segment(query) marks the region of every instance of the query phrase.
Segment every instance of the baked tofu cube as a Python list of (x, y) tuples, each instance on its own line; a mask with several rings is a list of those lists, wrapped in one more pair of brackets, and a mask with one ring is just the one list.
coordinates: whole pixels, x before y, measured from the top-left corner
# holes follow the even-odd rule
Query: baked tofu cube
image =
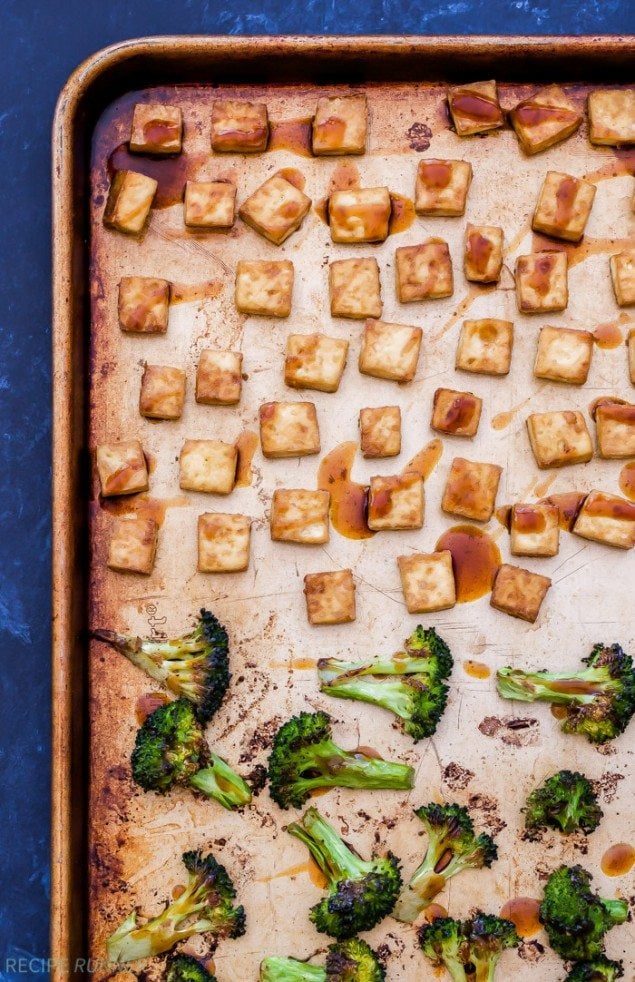
[(289, 335), (287, 339), (285, 362), (285, 382), (288, 386), (296, 388), (307, 388), (331, 393), (337, 391), (345, 368), (349, 345), (348, 341), (330, 337), (318, 333), (309, 335)]
[(449, 87), (448, 93), (448, 106), (453, 123), (458, 135), (464, 137), (486, 132), (502, 127), (505, 121), (504, 114), (499, 103), (496, 82), (493, 80)]
[(616, 300), (619, 306), (627, 306), (635, 304), (635, 250), (629, 250), (610, 256), (610, 270)]
[(294, 264), (288, 260), (275, 261), (257, 260), (250, 261), (242, 260), (237, 263), (235, 289), (235, 303), (238, 310), (246, 314), (279, 317), (288, 317), (290, 313), (294, 278)]
[(476, 434), (479, 425), (482, 407), (482, 400), (470, 392), (463, 392), (439, 387), (434, 394), (431, 427), (438, 432), (456, 436), (472, 437)]
[(447, 513), (481, 521), (488, 521), (493, 514), (502, 468), (494, 464), (474, 462), (458, 457), (453, 459), (444, 490), (441, 507)]
[(580, 385), (586, 382), (593, 352), (594, 338), (592, 333), (566, 328), (548, 326), (541, 328), (534, 367), (534, 375), (538, 378), (554, 381)]
[(156, 180), (138, 172), (126, 170), (115, 171), (111, 184), (103, 218), (104, 225), (115, 230), (128, 234), (135, 235), (139, 234), (144, 230), (158, 185)]
[(235, 219), (235, 210), (236, 188), (233, 184), (223, 181), (196, 182), (188, 181), (185, 186), (184, 207), (184, 217), (185, 225), (191, 228), (204, 229), (227, 229), (233, 226)]
[(546, 502), (538, 502), (526, 504), (514, 504), (511, 511), (510, 526), (510, 546), (512, 554), (518, 556), (551, 557), (557, 555), (559, 547), (559, 511), (556, 505)]
[(455, 364), (457, 370), (494, 375), (507, 375), (510, 369), (513, 340), (513, 323), (505, 320), (487, 318), (483, 319), (464, 321), (458, 343)]
[(559, 172), (549, 171), (544, 180), (532, 220), (532, 230), (557, 238), (577, 243), (583, 236), (593, 203), (596, 190), (595, 186), (589, 182)]
[(401, 412), (399, 406), (386, 406), (382, 407), (361, 409), (359, 417), (359, 424), (361, 439), (361, 448), (363, 456), (367, 458), (381, 458), (399, 455), (401, 448)]
[(96, 452), (96, 463), (100, 484), (102, 497), (107, 497), (135, 493), (148, 490), (148, 474), (146, 461), (141, 443), (137, 440), (133, 440), (114, 444), (106, 444), (98, 446)]
[(239, 514), (205, 513), (198, 517), (198, 571), (206, 573), (220, 573), (241, 572), (249, 567), (251, 521), (249, 517)]
[(240, 207), (239, 214), (243, 221), (268, 240), (277, 245), (285, 241), (293, 232), (299, 228), (311, 205), (311, 199), (292, 183), (277, 173), (264, 182)]
[(595, 415), (597, 431), (597, 440), (598, 452), (601, 457), (607, 459), (619, 459), (629, 457), (635, 457), (635, 404), (608, 403), (597, 407)]
[(590, 493), (583, 503), (572, 530), (576, 534), (584, 538), (622, 549), (631, 549), (635, 544), (635, 504), (619, 496), (595, 490)]
[(261, 405), (259, 413), (261, 446), (264, 457), (272, 458), (299, 457), (318, 453), (320, 449), (320, 439), (315, 404), (311, 402), (271, 402)]
[(215, 100), (212, 106), (211, 131), (211, 147), (216, 152), (258, 153), (266, 150), (269, 134), (269, 123), (266, 105), (240, 100)]
[(552, 582), (550, 578), (509, 564), (503, 564), (499, 569), (495, 578), (490, 601), (492, 607), (510, 615), (532, 623), (536, 621), (543, 601)]
[(170, 288), (169, 282), (163, 279), (135, 276), (131, 276), (120, 279), (118, 298), (118, 317), (120, 326), (123, 331), (133, 333), (165, 333), (168, 327)]
[(364, 319), (368, 317), (380, 317), (382, 310), (379, 270), (377, 262), (374, 258), (338, 260), (329, 264), (329, 283), (331, 315), (335, 317), (342, 317), (354, 319)]
[(335, 571), (307, 574), (304, 578), (304, 589), (309, 623), (313, 625), (326, 625), (348, 623), (354, 621), (356, 616), (355, 601), (355, 587), (351, 569), (344, 569)]
[(591, 143), (598, 145), (622, 146), (635, 144), (635, 89), (596, 90), (590, 93), (588, 99), (589, 125), (589, 138)]
[(503, 261), (503, 229), (495, 226), (477, 226), (468, 224), (466, 232), (464, 262), (464, 268), (466, 279), (470, 281), (484, 283), (494, 283), (500, 279)]
[(154, 566), (158, 536), (158, 524), (154, 519), (134, 518), (117, 518), (114, 522), (109, 544), (107, 564), (109, 568), (115, 571), (149, 575), (152, 571)]
[(180, 154), (182, 147), (182, 132), (183, 126), (182, 113), (180, 107), (157, 104), (147, 104), (137, 103), (134, 108), (129, 148), (131, 152), (162, 155), (169, 154)]
[(217, 440), (186, 440), (181, 451), (179, 463), (179, 483), (181, 488), (188, 491), (219, 494), (230, 494), (234, 488), (238, 455), (237, 448), (233, 445)]
[(451, 296), (453, 292), (453, 276), (451, 260), (447, 243), (439, 239), (431, 239), (419, 245), (402, 247), (397, 249), (395, 254), (397, 295), (400, 302), (404, 303), (429, 299), (439, 299)]
[(447, 549), (430, 554), (415, 554), (397, 557), (403, 592), (408, 612), (412, 614), (435, 612), (453, 607), (456, 602), (455, 582), (453, 572), (452, 555)]
[(423, 480), (420, 474), (407, 471), (401, 474), (393, 476), (379, 476), (371, 477), (368, 504), (368, 527), (373, 531), (418, 529), (422, 527), (424, 518), (424, 495)]
[(530, 155), (540, 152), (564, 140), (577, 130), (582, 121), (582, 115), (559, 86), (553, 85), (539, 91), (530, 98), (519, 103), (508, 115), (523, 150)]
[(361, 349), (359, 356), (359, 371), (364, 374), (379, 378), (400, 382), (409, 382), (415, 377), (422, 338), (422, 328), (368, 319), (364, 326)]
[(367, 107), (366, 96), (362, 95), (323, 97), (318, 100), (316, 111), (312, 127), (312, 150), (316, 156), (327, 155), (364, 154), (367, 136)]
[(518, 257), (516, 263), (515, 277), (518, 308), (522, 314), (536, 314), (560, 311), (565, 309), (568, 303), (568, 264), (566, 252), (546, 251)]
[(472, 168), (470, 163), (461, 160), (422, 159), (418, 165), (415, 188), (415, 209), (418, 214), (451, 217), (457, 217), (464, 214), (468, 192), (472, 178)]
[(197, 369), (195, 398), (198, 403), (209, 405), (233, 405), (239, 402), (241, 395), (243, 354), (239, 352), (228, 350), (202, 349)]
[(148, 418), (168, 420), (175, 420), (181, 417), (185, 398), (186, 376), (185, 371), (173, 367), (150, 365), (146, 365), (142, 376), (139, 403), (140, 414)]
[(591, 439), (583, 414), (578, 411), (567, 410), (532, 414), (527, 418), (527, 425), (531, 446), (538, 466), (543, 469), (587, 462), (591, 459), (593, 452)]
[(388, 187), (373, 188), (351, 189), (336, 191), (330, 195), (328, 206), (329, 223), (332, 241), (339, 243), (382, 242), (388, 237), (391, 212), (391, 201)]
[(635, 329), (630, 329), (628, 336), (627, 343), (628, 359), (629, 375), (631, 383), (635, 386)]
[(329, 513), (330, 493), (320, 490), (316, 491), (300, 489), (276, 489), (273, 494), (270, 518), (271, 540), (313, 545), (323, 544), (329, 541)]

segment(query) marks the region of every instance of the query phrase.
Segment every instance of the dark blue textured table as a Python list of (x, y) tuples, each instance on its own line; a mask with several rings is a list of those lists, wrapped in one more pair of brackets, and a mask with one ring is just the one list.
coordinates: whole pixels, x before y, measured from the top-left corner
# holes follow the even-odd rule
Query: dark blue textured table
[(65, 0), (58, 4), (45, 0), (3, 0), (0, 42), (0, 112), (3, 233), (0, 242), (2, 277), (0, 284), (0, 411), (4, 429), (1, 445), (0, 488), (2, 523), (0, 577), (0, 636), (2, 643), (0, 734), (1, 809), (0, 982), (47, 977), (49, 876), (49, 798), (50, 480), (50, 295), (50, 185), (49, 181), (50, 123), (56, 97), (69, 73), (90, 53), (113, 42), (147, 34), (405, 33), (436, 34), (507, 33), (554, 34), (635, 33), (635, 6), (628, 0), (544, 0), (424, 2), (413, 0), (368, 0), (363, 6), (353, 0), (309, 0), (293, 5), (283, 0), (236, 0), (228, 7), (206, 0), (156, 0), (151, 4), (125, 0)]

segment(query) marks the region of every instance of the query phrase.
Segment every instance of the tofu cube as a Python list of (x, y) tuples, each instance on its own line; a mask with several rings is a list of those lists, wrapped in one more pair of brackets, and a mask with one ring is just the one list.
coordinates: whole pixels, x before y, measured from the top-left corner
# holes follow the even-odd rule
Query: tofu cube
[(294, 271), (293, 263), (288, 260), (275, 261), (259, 260), (248, 261), (242, 260), (237, 263), (235, 289), (235, 305), (240, 312), (246, 314), (277, 317), (288, 317), (291, 311)]
[(597, 431), (597, 438), (598, 452), (601, 457), (607, 459), (618, 459), (630, 457), (635, 457), (635, 405), (615, 402), (597, 406), (595, 416)]
[(243, 221), (268, 240), (277, 245), (285, 241), (293, 232), (299, 228), (311, 205), (311, 199), (298, 188), (279, 173), (276, 173), (261, 185), (240, 207), (239, 214)]
[(462, 137), (488, 132), (504, 126), (505, 118), (499, 102), (496, 83), (493, 79), (482, 82), (474, 82), (463, 85), (451, 86), (448, 91), (448, 107), (457, 134)]
[(541, 90), (533, 96), (519, 103), (508, 115), (523, 150), (530, 155), (540, 152), (564, 140), (577, 130), (581, 123), (583, 116), (558, 85), (553, 85)]
[(511, 511), (510, 528), (510, 546), (512, 554), (518, 556), (551, 557), (557, 555), (559, 548), (559, 510), (557, 506), (548, 502), (538, 502), (526, 504), (514, 504)]
[(588, 462), (594, 454), (591, 439), (583, 414), (578, 411), (567, 410), (532, 414), (526, 420), (531, 445), (538, 467), (544, 469)]
[(476, 434), (479, 425), (482, 407), (482, 399), (469, 392), (463, 392), (439, 387), (434, 394), (431, 427), (438, 432), (456, 436), (472, 437)]
[(313, 625), (327, 625), (347, 623), (354, 621), (356, 616), (355, 599), (355, 587), (351, 569), (344, 569), (335, 571), (307, 574), (304, 578), (304, 591), (309, 623)]
[(185, 400), (186, 374), (183, 370), (174, 367), (150, 365), (146, 364), (142, 375), (139, 405), (140, 415), (153, 419), (174, 420), (180, 418)]
[(583, 503), (572, 530), (576, 534), (586, 539), (622, 549), (631, 549), (635, 544), (635, 504), (619, 496), (595, 490), (590, 493)]
[(394, 476), (379, 476), (371, 477), (368, 504), (368, 527), (373, 531), (418, 529), (422, 527), (424, 518), (424, 495), (423, 480), (420, 474), (408, 471)]
[(127, 276), (120, 279), (118, 298), (118, 313), (119, 325), (123, 331), (131, 333), (166, 333), (168, 325), (170, 292), (170, 283), (164, 279), (136, 276)]
[(96, 450), (96, 465), (100, 483), (102, 497), (106, 497), (137, 493), (148, 489), (148, 474), (146, 461), (141, 443), (137, 440), (133, 440), (114, 444), (106, 444), (98, 446)]
[(379, 378), (400, 382), (409, 382), (415, 377), (422, 338), (422, 328), (368, 319), (364, 326), (361, 349), (359, 356), (359, 371), (364, 374)]
[(532, 220), (532, 230), (557, 238), (577, 243), (583, 236), (593, 203), (596, 190), (595, 186), (589, 182), (563, 173), (548, 170), (542, 186)]
[(318, 101), (312, 128), (312, 149), (315, 156), (328, 155), (361, 154), (365, 153), (367, 134), (367, 104), (365, 94), (345, 96), (322, 97)]
[(447, 243), (439, 239), (430, 239), (419, 245), (399, 247), (395, 252), (397, 296), (402, 303), (431, 299), (439, 299), (451, 296), (453, 292), (453, 273), (450, 255)]
[(332, 241), (339, 243), (382, 242), (388, 237), (391, 214), (391, 201), (388, 187), (371, 188), (351, 189), (335, 191), (329, 196), (328, 209), (329, 223)]
[(269, 134), (269, 123), (266, 105), (240, 100), (215, 100), (212, 106), (211, 129), (211, 147), (216, 152), (257, 153), (266, 150)]
[(580, 385), (586, 382), (591, 362), (594, 345), (593, 333), (568, 328), (547, 326), (541, 329), (539, 337), (536, 357), (534, 365), (534, 375), (538, 378), (559, 382)]
[(418, 214), (451, 217), (457, 217), (464, 214), (468, 192), (472, 178), (472, 168), (471, 163), (461, 160), (421, 159), (418, 165), (415, 188), (415, 209)]
[(226, 495), (232, 492), (235, 482), (238, 454), (236, 446), (217, 440), (186, 440), (181, 450), (179, 464), (179, 484), (182, 490)]
[(270, 518), (270, 530), (272, 540), (311, 545), (325, 544), (329, 539), (329, 513), (330, 493), (320, 490), (316, 491), (300, 489), (276, 489), (273, 494)]
[(251, 518), (239, 514), (205, 513), (198, 517), (198, 572), (209, 573), (240, 572), (248, 569), (250, 557)]
[(543, 601), (552, 582), (550, 578), (509, 564), (503, 564), (499, 569), (495, 578), (490, 601), (492, 607), (510, 615), (532, 623), (536, 621)]
[(495, 464), (473, 462), (456, 456), (452, 462), (443, 494), (441, 506), (444, 512), (483, 522), (488, 521), (493, 514), (502, 468)]
[(243, 356), (241, 352), (226, 350), (202, 349), (197, 369), (195, 398), (198, 403), (209, 405), (234, 405), (238, 403), (241, 397)]
[(204, 229), (227, 229), (233, 226), (235, 219), (236, 186), (226, 181), (215, 181), (201, 182), (187, 181), (185, 186), (184, 207), (184, 217), (185, 225), (191, 228)]
[(144, 153), (161, 155), (170, 154), (180, 154), (182, 147), (182, 132), (183, 126), (182, 113), (180, 107), (158, 104), (147, 104), (139, 103), (134, 106), (131, 134), (129, 144), (129, 150), (134, 153)]
[(318, 453), (320, 449), (320, 438), (315, 404), (311, 402), (271, 402), (261, 405), (259, 410), (261, 447), (264, 456), (270, 458), (299, 457)]
[(399, 455), (401, 448), (401, 412), (399, 406), (386, 406), (382, 407), (361, 409), (359, 417), (359, 423), (361, 438), (361, 448), (363, 456), (367, 458), (381, 458)]
[(464, 268), (466, 279), (470, 281), (484, 283), (496, 283), (500, 278), (503, 261), (503, 229), (496, 226), (476, 226), (468, 223), (466, 232), (464, 262)]
[(139, 234), (144, 230), (158, 185), (156, 180), (138, 172), (126, 170), (115, 171), (111, 184), (103, 218), (104, 225), (115, 230), (128, 234), (135, 235)]
[(285, 361), (285, 382), (289, 387), (313, 389), (330, 393), (337, 391), (345, 368), (349, 345), (349, 341), (338, 339), (317, 333), (309, 335), (290, 334), (287, 339)]
[(451, 551), (444, 550), (430, 554), (414, 554), (397, 557), (403, 592), (408, 612), (412, 614), (429, 613), (452, 608), (456, 602), (456, 594)]
[(566, 252), (547, 251), (517, 257), (515, 275), (518, 309), (523, 314), (536, 314), (560, 311), (565, 309), (568, 303), (568, 262)]
[(629, 306), (635, 304), (635, 249), (610, 256), (610, 270), (616, 301), (620, 306)]
[(333, 261), (329, 266), (329, 283), (331, 316), (355, 319), (364, 319), (368, 317), (380, 317), (382, 310), (379, 269), (376, 259), (368, 258), (365, 259), (350, 259)]
[(589, 138), (591, 143), (596, 145), (623, 146), (635, 144), (635, 89), (628, 89), (596, 90), (589, 94), (588, 101), (589, 123)]
[(154, 519), (135, 518), (115, 518), (109, 544), (107, 564), (110, 569), (119, 572), (125, 572), (148, 575), (152, 572), (154, 566), (158, 537), (158, 524)]
[(476, 373), (495, 375), (507, 375), (510, 369), (513, 340), (513, 323), (505, 320), (487, 318), (475, 320), (465, 320), (462, 327), (457, 348), (455, 364), (456, 369)]
[(629, 375), (631, 384), (635, 385), (635, 329), (631, 329), (628, 335), (627, 344)]

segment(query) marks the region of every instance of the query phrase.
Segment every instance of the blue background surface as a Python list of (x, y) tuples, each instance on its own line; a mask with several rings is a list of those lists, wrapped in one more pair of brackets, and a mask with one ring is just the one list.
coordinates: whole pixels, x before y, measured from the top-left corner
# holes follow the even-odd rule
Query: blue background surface
[(0, 982), (48, 977), (45, 965), (34, 961), (20, 972), (12, 969), (7, 959), (28, 958), (46, 959), (48, 952), (49, 852), (50, 602), (50, 438), (50, 183), (49, 178), (50, 124), (57, 94), (72, 70), (88, 55), (113, 42), (149, 34), (414, 33), (425, 34), (525, 33), (532, 34), (635, 34), (635, 5), (632, 0), (516, 0), (512, 2), (464, 0), (448, 3), (392, 0), (308, 0), (296, 4), (283, 0), (235, 0), (228, 6), (202, 0), (127, 0), (38, 0), (3, 0), (0, 33), (0, 185), (2, 228), (0, 239), (0, 418), (5, 425), (0, 444), (0, 640), (2, 660), (0, 671)]

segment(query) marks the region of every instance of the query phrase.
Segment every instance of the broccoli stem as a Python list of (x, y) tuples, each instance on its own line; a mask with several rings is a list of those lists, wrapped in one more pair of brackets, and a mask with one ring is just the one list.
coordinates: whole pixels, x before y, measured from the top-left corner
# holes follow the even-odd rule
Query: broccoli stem
[(334, 786), (358, 789), (382, 789), (409, 790), (413, 787), (414, 770), (408, 765), (376, 759), (359, 752), (355, 753), (345, 751), (332, 741), (326, 740), (317, 745), (312, 745), (299, 752), (300, 772), (319, 772), (313, 776), (299, 779), (295, 782), (299, 793), (307, 793), (315, 789)]
[(288, 832), (303, 842), (331, 885), (342, 879), (353, 879), (363, 877), (373, 866), (363, 860), (345, 844), (333, 827), (325, 820), (315, 808), (310, 807), (299, 821), (290, 824), (287, 828)]
[(194, 880), (177, 899), (170, 903), (164, 911), (141, 927), (136, 927), (136, 912), (132, 912), (107, 941), (109, 959), (114, 962), (127, 962), (150, 957), (170, 950), (178, 941), (185, 940), (195, 934), (210, 930), (212, 924), (208, 918), (199, 920), (182, 929), (178, 928), (182, 921), (205, 909), (207, 893), (206, 888)]
[(362, 663), (345, 661), (331, 658), (327, 659), (320, 659), (318, 667), (321, 679), (328, 683), (336, 679), (344, 680), (350, 678), (365, 676), (387, 676), (417, 674), (429, 674), (431, 663), (430, 657), (417, 657), (403, 652), (399, 652), (389, 659), (381, 657)]
[(203, 637), (187, 636), (173, 640), (152, 640), (126, 636), (107, 630), (98, 629), (92, 633), (95, 638), (111, 645), (138, 667), (160, 683), (165, 683), (170, 671), (184, 670), (196, 664), (197, 658), (185, 658), (184, 655), (200, 655), (202, 661), (206, 656), (205, 649), (206, 643)]
[(210, 764), (189, 778), (189, 783), (195, 788), (207, 796), (213, 798), (229, 810), (249, 804), (252, 798), (250, 788), (246, 783), (223, 759), (212, 753), (210, 757)]
[(326, 982), (327, 978), (326, 970), (322, 967), (304, 963), (292, 958), (278, 957), (268, 957), (261, 962), (260, 969), (259, 982)]
[(618, 925), (625, 922), (628, 917), (628, 904), (626, 900), (600, 898), (600, 901), (606, 910), (609, 916), (615, 925)]
[(519, 669), (509, 668), (500, 669), (497, 673), (497, 687), (499, 694), (505, 698), (522, 701), (546, 701), (554, 704), (571, 705), (581, 705), (592, 703), (599, 694), (620, 689), (620, 680), (611, 678), (604, 667), (587, 669), (579, 673), (570, 674), (564, 673), (528, 673)]
[(338, 681), (321, 685), (322, 692), (337, 697), (363, 701), (391, 711), (400, 718), (407, 720), (412, 716), (412, 702), (413, 692), (411, 686), (403, 683), (397, 678), (389, 678), (379, 681), (374, 681), (361, 677), (349, 677), (343, 676)]

